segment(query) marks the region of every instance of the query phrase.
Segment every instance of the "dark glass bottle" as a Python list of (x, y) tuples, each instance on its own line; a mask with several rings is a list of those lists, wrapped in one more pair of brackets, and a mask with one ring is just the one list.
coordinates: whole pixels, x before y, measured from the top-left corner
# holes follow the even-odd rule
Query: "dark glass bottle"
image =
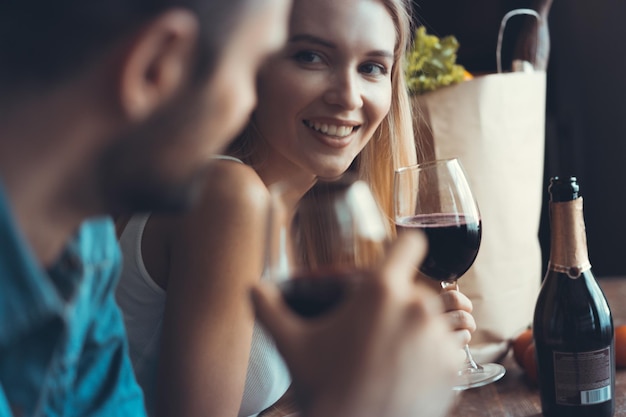
[(539, 383), (543, 415), (547, 417), (609, 417), (614, 415), (615, 402), (614, 398), (615, 382), (614, 333), (612, 317), (607, 301), (592, 272), (588, 257), (582, 202), (576, 178), (565, 178), (553, 177), (549, 185), (550, 201), (551, 243), (550, 262), (538, 297), (534, 315), (533, 330), (539, 373)]

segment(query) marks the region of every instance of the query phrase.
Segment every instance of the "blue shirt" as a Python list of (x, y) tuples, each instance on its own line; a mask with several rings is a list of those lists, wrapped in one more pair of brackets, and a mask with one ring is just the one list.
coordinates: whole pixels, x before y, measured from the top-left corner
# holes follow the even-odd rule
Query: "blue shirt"
[(135, 380), (127, 352), (127, 343), (121, 315), (114, 299), (114, 290), (119, 273), (121, 257), (112, 222), (104, 218), (85, 222), (68, 246), (55, 266), (47, 271), (40, 266), (16, 226), (0, 185), (0, 417), (11, 416), (145, 416), (143, 396)]

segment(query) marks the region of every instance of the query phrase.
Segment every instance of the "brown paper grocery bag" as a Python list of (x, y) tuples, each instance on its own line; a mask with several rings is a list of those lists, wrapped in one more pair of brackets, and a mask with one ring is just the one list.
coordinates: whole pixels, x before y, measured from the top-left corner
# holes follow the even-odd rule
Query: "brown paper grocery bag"
[(543, 184), (546, 72), (538, 71), (489, 74), (426, 94), (414, 97), (416, 134), (425, 145), (426, 159), (458, 157), (465, 170), (481, 211), (483, 230), (481, 246), (474, 265), (459, 281), (460, 290), (470, 298), (474, 305), (474, 316), (478, 327), (472, 338), (470, 347), (478, 362), (498, 360), (507, 352), (511, 339), (532, 322), (534, 307), (541, 280), (541, 252), (538, 238)]

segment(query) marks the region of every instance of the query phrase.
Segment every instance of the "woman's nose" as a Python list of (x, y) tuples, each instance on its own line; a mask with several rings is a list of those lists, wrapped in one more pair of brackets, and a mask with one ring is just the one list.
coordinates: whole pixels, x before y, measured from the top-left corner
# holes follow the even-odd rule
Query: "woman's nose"
[(358, 79), (358, 75), (348, 71), (336, 72), (332, 74), (329, 85), (324, 96), (326, 102), (330, 104), (340, 106), (345, 109), (352, 110), (357, 109), (363, 106), (363, 101), (360, 80)]

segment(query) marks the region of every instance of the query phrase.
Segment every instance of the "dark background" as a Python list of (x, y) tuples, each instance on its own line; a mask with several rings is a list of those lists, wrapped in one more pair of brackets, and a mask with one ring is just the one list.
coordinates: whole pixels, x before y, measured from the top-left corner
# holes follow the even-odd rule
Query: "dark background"
[[(596, 276), (626, 275), (626, 132), (626, 2), (621, 0), (554, 0), (548, 18), (551, 44), (547, 78), (546, 125), (546, 152), (544, 182), (544, 204), (539, 235), (544, 258), (544, 269), (549, 257), (549, 228), (547, 210), (547, 186), (550, 177), (554, 175), (578, 177), (583, 197), (590, 259)], [(495, 72), (495, 48), (500, 21), (506, 12), (515, 8), (532, 6), (530, 0), (421, 0), (414, 3), (414, 10), (420, 24), (424, 24), (429, 32), (441, 36), (453, 34), (461, 44), (458, 54), (458, 62), (474, 73)], [(504, 39), (514, 39), (522, 24), (521, 17), (512, 19)], [(513, 41), (506, 41), (503, 50), (503, 61), (509, 64), (514, 53)]]

